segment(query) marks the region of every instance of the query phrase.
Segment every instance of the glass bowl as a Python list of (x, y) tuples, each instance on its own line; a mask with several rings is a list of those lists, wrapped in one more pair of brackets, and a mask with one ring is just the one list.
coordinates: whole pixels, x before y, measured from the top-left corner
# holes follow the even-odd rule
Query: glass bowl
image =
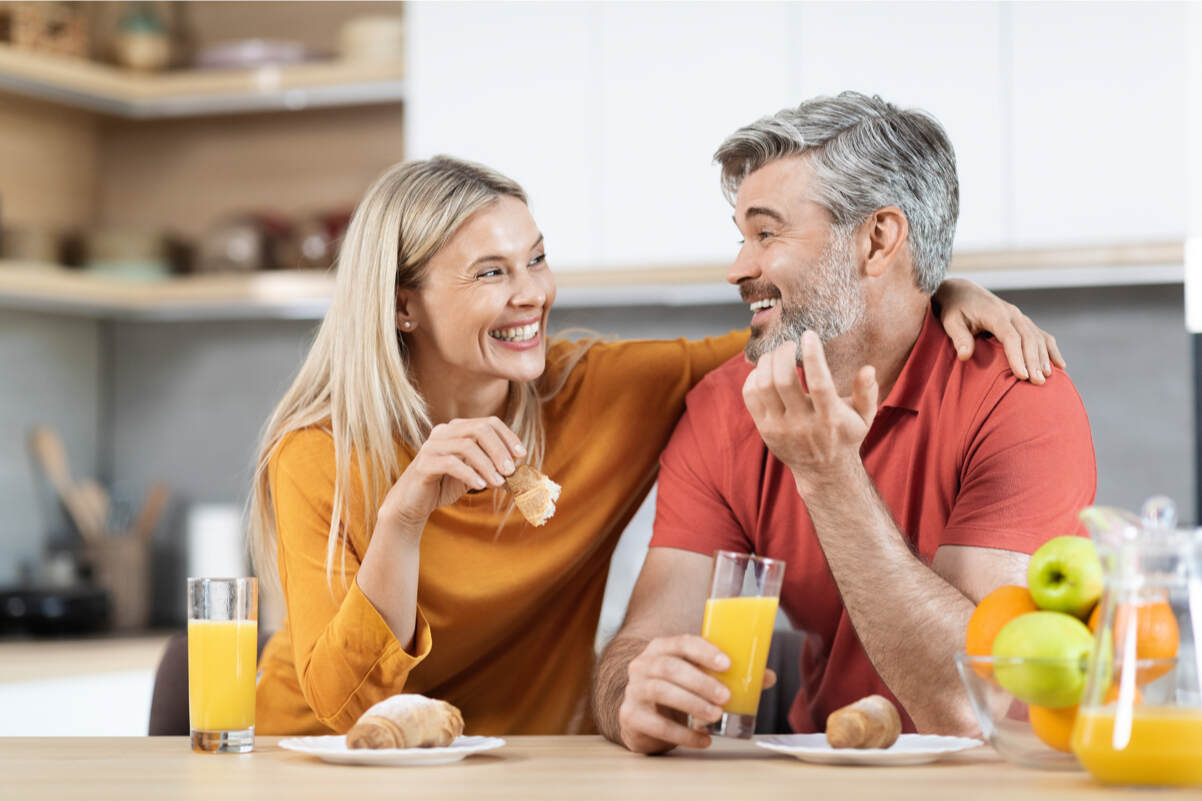
[(1080, 770), (1081, 766), (1073, 754), (1060, 751), (1042, 742), (1033, 732), (1028, 715), (1028, 705), (1000, 686), (994, 678), (994, 665), (1003, 663), (1015, 666), (1035, 664), (1068, 670), (1079, 668), (1080, 660), (1030, 659), (1001, 659), (957, 653), (955, 657), (958, 673), (965, 687), (984, 738), (1007, 761), (1023, 767), (1050, 770)]

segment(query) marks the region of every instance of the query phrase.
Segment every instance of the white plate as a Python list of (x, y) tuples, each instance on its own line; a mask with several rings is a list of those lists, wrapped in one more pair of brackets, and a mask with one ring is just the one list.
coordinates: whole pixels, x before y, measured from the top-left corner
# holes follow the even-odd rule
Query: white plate
[(505, 745), (505, 740), (495, 737), (471, 736), (461, 736), (455, 739), (450, 746), (437, 748), (377, 749), (349, 749), (346, 745), (346, 737), (332, 735), (289, 738), (278, 741), (279, 748), (314, 756), (324, 761), (337, 764), (409, 766), (424, 765), (438, 765), (456, 762), (472, 754), (499, 748)]
[(902, 734), (892, 746), (886, 749), (834, 749), (826, 741), (825, 734), (764, 735), (754, 739), (756, 745), (769, 750), (789, 755), (807, 762), (842, 765), (912, 765), (932, 762), (945, 755), (984, 745), (982, 741), (971, 738), (931, 735)]

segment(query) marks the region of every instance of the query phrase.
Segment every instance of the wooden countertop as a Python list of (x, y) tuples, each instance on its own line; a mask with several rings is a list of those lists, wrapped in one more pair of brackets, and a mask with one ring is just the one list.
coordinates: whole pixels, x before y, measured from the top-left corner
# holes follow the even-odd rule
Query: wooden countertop
[(510, 737), (507, 747), (443, 767), (356, 767), (332, 765), (278, 748), (276, 737), (258, 737), (255, 753), (243, 755), (192, 754), (186, 738), (11, 738), (0, 741), (0, 798), (39, 799), (202, 799), (208, 801), (295, 799), (488, 799), (621, 799), (755, 801), (789, 798), (828, 799), (871, 799), (900, 798), (939, 801), (1036, 799), (1061, 800), (1110, 797), (1199, 798), (1198, 791), (1113, 789), (1097, 785), (1083, 772), (1044, 772), (1013, 767), (985, 748), (955, 755), (939, 763), (909, 767), (840, 767), (813, 765), (764, 751), (747, 742), (720, 740), (707, 752), (682, 751), (658, 758), (632, 754), (597, 737)]

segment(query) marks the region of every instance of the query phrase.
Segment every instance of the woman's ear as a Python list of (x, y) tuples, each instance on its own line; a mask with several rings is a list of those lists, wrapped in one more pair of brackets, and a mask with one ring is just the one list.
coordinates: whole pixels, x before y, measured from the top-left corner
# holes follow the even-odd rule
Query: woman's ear
[(908, 221), (901, 209), (895, 206), (888, 206), (879, 209), (866, 221), (865, 226), (868, 237), (868, 249), (864, 272), (871, 277), (878, 277), (884, 274), (897, 257), (908, 237)]
[(411, 298), (410, 293), (404, 290), (398, 289), (396, 297), (396, 327), (398, 331), (406, 332), (410, 332), (416, 327), (416, 323), (410, 313), (410, 306)]

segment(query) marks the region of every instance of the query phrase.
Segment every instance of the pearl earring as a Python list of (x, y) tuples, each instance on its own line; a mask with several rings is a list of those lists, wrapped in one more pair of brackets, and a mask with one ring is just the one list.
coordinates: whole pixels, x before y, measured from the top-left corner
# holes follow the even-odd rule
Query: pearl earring
[(413, 323), (410, 321), (404, 321), (402, 324), (402, 328), (407, 331), (413, 327)]

